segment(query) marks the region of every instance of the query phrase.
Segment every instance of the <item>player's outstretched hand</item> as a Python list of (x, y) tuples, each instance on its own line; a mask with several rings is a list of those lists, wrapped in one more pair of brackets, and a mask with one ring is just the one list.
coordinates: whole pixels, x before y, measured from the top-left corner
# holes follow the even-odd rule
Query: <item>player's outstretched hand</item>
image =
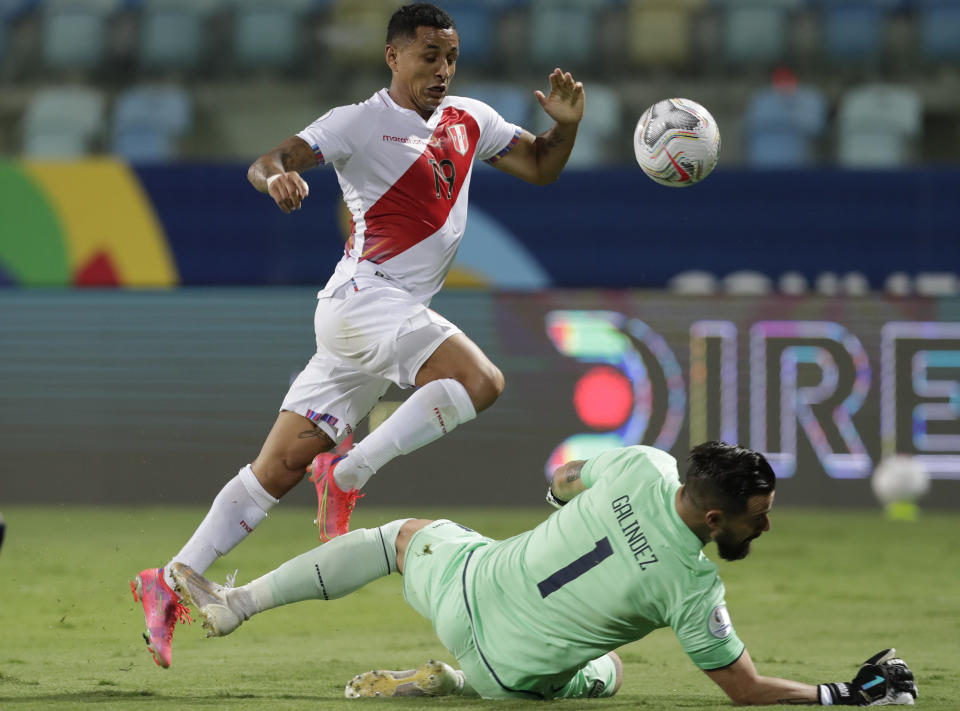
[(918, 696), (918, 690), (913, 673), (904, 661), (896, 655), (895, 648), (889, 648), (877, 653), (864, 662), (854, 680), (853, 684), (868, 705), (912, 705)]
[(579, 123), (583, 116), (584, 106), (584, 91), (582, 83), (575, 81), (569, 72), (564, 73), (560, 68), (556, 68), (549, 76), (550, 86), (550, 92), (547, 97), (539, 90), (535, 91), (535, 96), (547, 114), (558, 123), (562, 124)]
[(828, 703), (822, 699), (824, 693), (829, 694), (831, 705), (863, 706), (882, 705), (913, 705), (918, 693), (913, 673), (902, 659), (896, 657), (896, 649), (890, 648), (879, 652), (863, 662), (855, 678), (849, 683), (840, 682), (820, 685), (821, 703)]
[(918, 696), (918, 692), (913, 673), (904, 661), (896, 656), (896, 649), (890, 648), (877, 653), (864, 662), (852, 683), (853, 687), (863, 700), (863, 705), (912, 705)]
[(309, 195), (309, 187), (297, 171), (290, 171), (285, 173), (280, 173), (270, 176), (267, 180), (267, 192), (275, 201), (278, 207), (286, 214), (299, 209), (303, 200)]

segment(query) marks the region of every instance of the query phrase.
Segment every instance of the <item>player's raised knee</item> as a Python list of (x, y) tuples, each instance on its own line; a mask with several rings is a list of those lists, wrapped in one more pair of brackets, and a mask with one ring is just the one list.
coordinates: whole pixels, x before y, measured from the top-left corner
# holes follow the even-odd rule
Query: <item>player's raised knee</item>
[(622, 684), (624, 671), (623, 670), (623, 664), (621, 658), (614, 652), (609, 652), (608, 655), (614, 662), (616, 673), (614, 687), (610, 694), (611, 697), (618, 692)]
[(396, 548), (396, 553), (397, 569), (401, 574), (403, 571), (405, 554), (410, 541), (414, 534), (426, 526), (433, 522), (433, 520), (423, 519), (408, 519), (401, 527), (397, 535), (395, 544)]
[(486, 367), (478, 370), (464, 377), (460, 381), (468, 391), (475, 409), (479, 412), (491, 406), (498, 398), (505, 388), (505, 380), (501, 371), (491, 363)]

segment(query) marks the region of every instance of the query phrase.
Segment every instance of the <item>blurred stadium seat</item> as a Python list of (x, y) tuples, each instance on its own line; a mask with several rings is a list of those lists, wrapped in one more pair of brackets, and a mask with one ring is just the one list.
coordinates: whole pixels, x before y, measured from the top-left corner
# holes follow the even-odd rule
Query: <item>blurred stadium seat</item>
[(800, 272), (791, 270), (783, 273), (778, 280), (777, 286), (779, 291), (784, 294), (794, 296), (801, 296), (806, 294), (809, 289), (809, 284), (807, 278)]
[(941, 60), (956, 61), (960, 60), (960, 0), (915, 0), (918, 6), (920, 43), (924, 57), (933, 60)]
[(676, 67), (688, 64), (693, 54), (692, 15), (705, 5), (705, 0), (629, 0), (627, 11), (627, 53), (631, 61), (639, 65), (657, 67), (661, 66)]
[(840, 292), (840, 280), (836, 273), (830, 271), (826, 271), (818, 274), (815, 279), (814, 284), (815, 292), (823, 296), (837, 296)]
[(279, 69), (290, 68), (302, 53), (302, 27), (305, 16), (317, 3), (313, 0), (236, 0), (236, 12), (234, 22), (234, 54), (238, 65), (244, 68)]
[[(241, 82), (210, 82), (202, 96), (195, 97), (198, 113), (202, 106), (204, 122), (197, 122), (191, 136), (216, 142), (218, 154), (233, 159), (249, 161), (253, 146), (259, 151), (273, 146), (302, 129), (335, 104), (325, 99), (319, 100), (310, 92), (302, 88), (292, 91), (286, 86), (266, 76)], [(346, 100), (356, 101), (367, 97), (353, 95)]]
[(64, 159), (85, 155), (94, 148), (94, 141), (102, 134), (105, 101), (102, 93), (98, 90), (82, 87), (61, 87), (46, 89), (36, 92), (31, 99), (23, 120), (23, 142), (22, 151), (25, 157)]
[(921, 272), (916, 275), (915, 282), (915, 287), (917, 295), (932, 297), (948, 297), (960, 294), (960, 279), (954, 272)]
[(789, 13), (801, 6), (802, 0), (715, 0), (723, 9), (723, 47), (726, 58), (734, 64), (774, 62), (785, 57), (788, 47), (788, 27)]
[(113, 111), (111, 148), (112, 152), (121, 156), (132, 162), (149, 162), (168, 161), (177, 157), (177, 140), (190, 126), (192, 118), (192, 105), (189, 94), (182, 88), (174, 86), (138, 86), (126, 91), (118, 97)]
[(393, 0), (334, 0), (328, 19), (322, 31), (322, 40), (336, 61), (342, 64), (355, 63), (369, 67), (383, 67), (386, 30), (389, 20), (397, 5)]
[(49, 66), (60, 69), (73, 69), (90, 70), (101, 64), (105, 57), (107, 44), (107, 20), (119, 7), (122, 0), (46, 0), (43, 5), (42, 40), (43, 60)]
[[(451, 0), (440, 4), (452, 14), (460, 31), (462, 59), (453, 93), (471, 95), (464, 87), (475, 86), (481, 97), (517, 123), (534, 122), (540, 111), (529, 95), (534, 87), (546, 89), (543, 72), (560, 65), (586, 84), (588, 120), (597, 124), (582, 131), (574, 165), (631, 161), (629, 150), (610, 151), (614, 141), (628, 147), (632, 122), (615, 120), (616, 129), (601, 126), (622, 110), (638, 116), (656, 87), (656, 96), (682, 91), (700, 98), (728, 133), (724, 138), (724, 165), (810, 165), (814, 160), (887, 153), (886, 165), (922, 159), (960, 163), (960, 147), (951, 128), (960, 118), (960, 95), (953, 86), (960, 63), (960, 0)], [(399, 0), (0, 0), (0, 149), (18, 146), (20, 125), (31, 93), (40, 87), (76, 81), (101, 87), (108, 102), (118, 98), (126, 87), (156, 80), (182, 82), (191, 91), (218, 91), (235, 98), (230, 85), (240, 80), (279, 84), (276, 94), (301, 107), (308, 97), (297, 98), (305, 80), (313, 86), (315, 104), (329, 106), (357, 101), (390, 80), (382, 60), (386, 25)], [(912, 87), (928, 109), (922, 140), (912, 141), (914, 129), (899, 129), (902, 141), (886, 130), (870, 152), (859, 144), (875, 140), (843, 132), (839, 120), (829, 156), (821, 149), (823, 115), (838, 115), (848, 86), (862, 81), (893, 82)], [(788, 102), (760, 88), (764, 74), (785, 63), (803, 76), (805, 86), (820, 94), (821, 107), (802, 92)], [(211, 122), (203, 122), (190, 146), (215, 155), (221, 148), (235, 150)], [(211, 107), (204, 99), (204, 117), (251, 109), (243, 99), (235, 106)], [(611, 113), (605, 86), (618, 93), (618, 109)]]
[(814, 0), (820, 6), (823, 32), (823, 49), (828, 57), (837, 60), (876, 59), (883, 50), (887, 20), (892, 11), (902, 0)]
[(561, 65), (564, 69), (581, 68), (588, 66), (596, 50), (595, 29), (599, 12), (609, 4), (604, 0), (531, 0), (529, 11), (529, 34), (530, 58), (537, 67), (550, 69)]
[[(618, 135), (623, 125), (622, 114), (623, 109), (621, 95), (614, 87), (592, 82), (586, 90), (590, 110), (585, 110), (583, 118), (579, 126), (575, 144), (567, 164), (568, 167), (583, 168), (594, 167), (609, 162), (610, 146)], [(553, 126), (553, 120), (538, 106), (533, 116), (533, 131), (538, 134), (547, 130)]]
[(211, 15), (223, 6), (224, 0), (143, 0), (140, 19), (139, 63), (143, 69), (155, 71), (193, 69), (200, 63), (209, 40), (206, 34), (206, 24)]
[(718, 291), (718, 279), (713, 273), (702, 270), (688, 270), (675, 275), (668, 280), (668, 288), (672, 293), (683, 295), (712, 295)]
[(870, 285), (865, 275), (860, 272), (852, 271), (844, 274), (840, 280), (840, 288), (843, 294), (849, 296), (860, 297), (867, 296), (870, 291)]
[(9, 43), (9, 36), (11, 29), (11, 24), (21, 15), (30, 11), (40, 0), (0, 0), (0, 62), (4, 59)]
[(759, 296), (766, 295), (772, 292), (773, 288), (772, 280), (763, 273), (752, 270), (740, 270), (728, 274), (722, 278), (723, 291), (731, 295), (748, 295)]
[(815, 163), (815, 140), (823, 134), (826, 124), (826, 102), (821, 92), (814, 87), (801, 86), (792, 89), (773, 87), (766, 87), (754, 91), (747, 106), (745, 120), (747, 151), (747, 162), (753, 166), (767, 168), (796, 167)]
[(609, 146), (619, 134), (622, 124), (622, 103), (621, 94), (613, 87), (593, 82), (590, 86), (590, 100), (591, 110), (585, 114), (578, 131), (577, 139), (568, 164), (575, 167), (584, 167), (601, 165), (609, 162)]
[(526, 127), (529, 121), (531, 109), (537, 103), (530, 90), (521, 89), (514, 84), (503, 82), (469, 82), (462, 85), (455, 84), (453, 93), (477, 99), (486, 103), (492, 107), (508, 121)]
[(904, 272), (899, 271), (889, 274), (884, 283), (884, 291), (888, 294), (892, 296), (902, 297), (911, 295), (913, 288), (913, 282), (911, 276)]
[(511, 0), (488, 0), (484, 2), (473, 0), (448, 0), (440, 4), (454, 18), (460, 39), (460, 55), (472, 67), (480, 67), (494, 64), (497, 58), (497, 23), (500, 13), (511, 4)]
[(882, 84), (871, 84), (852, 88), (841, 97), (837, 119), (837, 159), (842, 166), (854, 168), (892, 168), (904, 165), (908, 162), (911, 152), (910, 140), (920, 133), (922, 126), (922, 108), (919, 96), (912, 88), (904, 85)]

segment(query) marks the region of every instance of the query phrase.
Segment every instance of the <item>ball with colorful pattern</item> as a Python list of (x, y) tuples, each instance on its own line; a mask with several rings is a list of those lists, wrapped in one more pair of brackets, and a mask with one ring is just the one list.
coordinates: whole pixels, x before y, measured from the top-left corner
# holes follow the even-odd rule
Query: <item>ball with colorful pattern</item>
[(637, 161), (646, 175), (659, 184), (674, 187), (685, 187), (699, 183), (711, 173), (717, 164), (720, 145), (720, 134), (716, 123), (709, 111), (695, 101), (681, 98), (671, 98), (659, 101), (645, 111), (638, 122), (634, 134), (634, 148)]

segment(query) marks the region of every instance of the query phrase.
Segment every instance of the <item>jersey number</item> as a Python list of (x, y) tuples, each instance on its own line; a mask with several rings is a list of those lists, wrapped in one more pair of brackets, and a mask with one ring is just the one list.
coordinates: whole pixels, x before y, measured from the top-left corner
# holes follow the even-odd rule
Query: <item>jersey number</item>
[(594, 549), (585, 554), (538, 583), (538, 588), (543, 598), (558, 590), (564, 585), (576, 579), (609, 557), (613, 554), (612, 547), (607, 536), (596, 542)]
[(446, 199), (451, 199), (453, 191), (455, 179), (455, 167), (453, 162), (448, 159), (444, 159), (438, 162), (434, 159), (430, 157), (429, 162), (433, 170), (435, 181), (436, 198), (440, 200), (443, 196), (441, 188), (445, 188)]

